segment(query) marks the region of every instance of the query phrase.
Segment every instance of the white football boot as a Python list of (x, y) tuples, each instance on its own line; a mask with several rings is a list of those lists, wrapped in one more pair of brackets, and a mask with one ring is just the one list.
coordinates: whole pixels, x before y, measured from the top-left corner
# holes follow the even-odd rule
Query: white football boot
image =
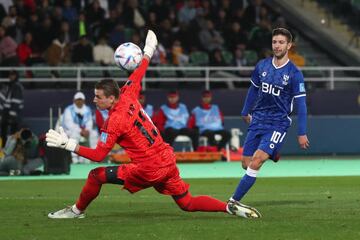
[(245, 218), (260, 218), (262, 217), (259, 211), (256, 209), (252, 207), (242, 204), (236, 200), (230, 199), (227, 204), (226, 209), (229, 214), (239, 216)]
[(73, 211), (72, 206), (68, 206), (70, 207), (67, 207), (58, 211), (49, 213), (48, 216), (49, 218), (56, 219), (65, 219), (80, 218), (84, 218), (85, 216), (85, 214), (83, 213), (77, 214)]

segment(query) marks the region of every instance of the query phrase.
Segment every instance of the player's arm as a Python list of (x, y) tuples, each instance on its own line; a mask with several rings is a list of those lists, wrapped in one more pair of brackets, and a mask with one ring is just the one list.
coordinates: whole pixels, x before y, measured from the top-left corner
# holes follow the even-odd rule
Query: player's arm
[(89, 148), (81, 146), (73, 139), (68, 137), (64, 131), (62, 127), (60, 127), (58, 132), (52, 129), (49, 130), (46, 134), (46, 138), (47, 146), (65, 149), (65, 150), (77, 153), (79, 155), (89, 159), (96, 162), (101, 162), (112, 148), (116, 141), (116, 136), (112, 136), (107, 137), (107, 141), (106, 144), (98, 144), (96, 148), (94, 149)]
[(152, 57), (158, 43), (157, 38), (154, 32), (150, 30), (148, 30), (148, 31), (145, 42), (144, 52), (144, 56), (140, 65), (129, 77), (129, 80), (133, 82), (134, 85), (139, 85), (141, 81), (144, 76), (150, 61)]
[(300, 71), (295, 74), (295, 78), (296, 80), (294, 85), (293, 86), (294, 98), (294, 102), (296, 109), (297, 107), (298, 119), (298, 142), (301, 148), (306, 150), (309, 146), (309, 141), (306, 134), (307, 116), (306, 97), (305, 86), (303, 76)]
[(256, 66), (253, 72), (252, 71), (250, 82), (251, 80), (251, 84), (248, 90), (244, 105), (241, 114), (242, 117), (245, 122), (250, 123), (251, 121), (251, 117), (250, 113), (256, 101), (258, 95), (258, 91), (260, 86), (260, 61)]
[(256, 101), (258, 94), (259, 89), (255, 86), (253, 84), (249, 87), (245, 101), (245, 103), (242, 110), (241, 115), (245, 122), (250, 123), (251, 119), (251, 117), (250, 113)]

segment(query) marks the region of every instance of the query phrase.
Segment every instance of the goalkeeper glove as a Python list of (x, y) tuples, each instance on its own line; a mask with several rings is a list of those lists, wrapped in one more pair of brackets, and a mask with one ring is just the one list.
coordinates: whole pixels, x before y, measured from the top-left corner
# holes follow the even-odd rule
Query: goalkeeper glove
[(50, 129), (46, 134), (46, 138), (47, 146), (52, 147), (62, 148), (63, 149), (74, 152), (76, 148), (77, 144), (76, 140), (70, 138), (70, 140), (64, 131), (65, 130), (61, 127), (59, 127), (59, 132), (55, 131), (56, 130)]
[(146, 55), (151, 59), (158, 43), (157, 38), (155, 34), (152, 30), (148, 30), (148, 31), (145, 42), (144, 53)]

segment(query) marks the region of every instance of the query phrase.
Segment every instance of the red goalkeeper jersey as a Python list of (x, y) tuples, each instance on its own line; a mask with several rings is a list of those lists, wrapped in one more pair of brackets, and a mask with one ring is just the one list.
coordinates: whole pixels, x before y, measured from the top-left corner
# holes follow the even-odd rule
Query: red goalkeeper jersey
[(94, 161), (102, 161), (103, 159), (113, 147), (116, 142), (127, 152), (133, 163), (146, 163), (159, 167), (170, 165), (175, 163), (175, 156), (170, 146), (164, 142), (158, 130), (154, 125), (150, 117), (146, 113), (137, 99), (141, 89), (141, 81), (145, 73), (149, 63), (145, 58), (139, 67), (130, 75), (129, 79), (121, 89), (118, 103), (110, 110), (108, 119), (105, 122), (101, 130), (101, 134), (96, 148), (93, 149), (81, 146), (79, 150), (78, 154)]

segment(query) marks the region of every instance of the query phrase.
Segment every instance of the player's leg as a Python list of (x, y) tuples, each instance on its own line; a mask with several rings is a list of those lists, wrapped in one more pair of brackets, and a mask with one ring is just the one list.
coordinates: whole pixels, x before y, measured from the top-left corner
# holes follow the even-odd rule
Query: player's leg
[(170, 128), (166, 128), (163, 132), (162, 136), (165, 142), (169, 144), (171, 147), (175, 139), (179, 134), (179, 130), (169, 127)]
[(234, 194), (231, 198), (236, 201), (240, 201), (243, 197), (249, 190), (254, 184), (256, 180), (257, 174), (262, 164), (269, 158), (268, 154), (261, 150), (257, 150), (254, 154), (244, 176), (242, 178), (236, 189)]
[(261, 133), (261, 139), (257, 149), (252, 157), (250, 162), (246, 170), (246, 173), (241, 180), (232, 198), (233, 200), (240, 201), (242, 198), (249, 190), (254, 184), (256, 180), (258, 172), (265, 161), (271, 157), (278, 153), (282, 145), (286, 132), (281, 130), (275, 130), (271, 129)]
[(222, 130), (216, 131), (216, 134), (220, 134), (222, 138), (221, 139), (218, 144), (218, 149), (220, 150), (225, 147), (225, 146), (229, 141), (231, 137), (231, 136), (230, 132), (224, 129)]
[(245, 175), (243, 176), (238, 185), (233, 195), (230, 199), (230, 201), (240, 201), (243, 196), (245, 195), (255, 182), (256, 178), (257, 171), (255, 171), (249, 167), (259, 145), (261, 141), (261, 133), (257, 131), (251, 130), (249, 130), (244, 144), (244, 148), (242, 166), (246, 171)]
[(113, 166), (111, 167), (99, 167), (94, 169), (89, 172), (87, 180), (83, 188), (77, 201), (73, 206), (57, 211), (58, 212), (49, 213), (48, 218), (83, 218), (84, 214), (83, 213), (88, 206), (98, 195), (100, 191), (103, 184), (108, 183), (124, 185), (124, 181), (117, 178), (117, 173), (119, 166)]
[(197, 196), (192, 196), (188, 191), (183, 194), (179, 195), (174, 195), (172, 196), (176, 203), (182, 210), (190, 212), (200, 211), (207, 212), (226, 212), (226, 203), (214, 198), (205, 195)]
[(192, 196), (188, 191), (184, 193), (185, 194), (172, 196), (176, 203), (182, 210), (190, 212), (200, 211), (205, 212), (225, 212), (234, 215), (246, 218), (258, 218), (262, 215), (254, 208), (241, 204), (237, 202), (227, 203), (221, 201), (215, 198), (206, 195), (198, 196)]
[(192, 141), (192, 145), (194, 150), (196, 151), (198, 147), (199, 136), (199, 132), (197, 128), (192, 129), (188, 128), (181, 128), (179, 132), (180, 135), (185, 135), (189, 137)]

